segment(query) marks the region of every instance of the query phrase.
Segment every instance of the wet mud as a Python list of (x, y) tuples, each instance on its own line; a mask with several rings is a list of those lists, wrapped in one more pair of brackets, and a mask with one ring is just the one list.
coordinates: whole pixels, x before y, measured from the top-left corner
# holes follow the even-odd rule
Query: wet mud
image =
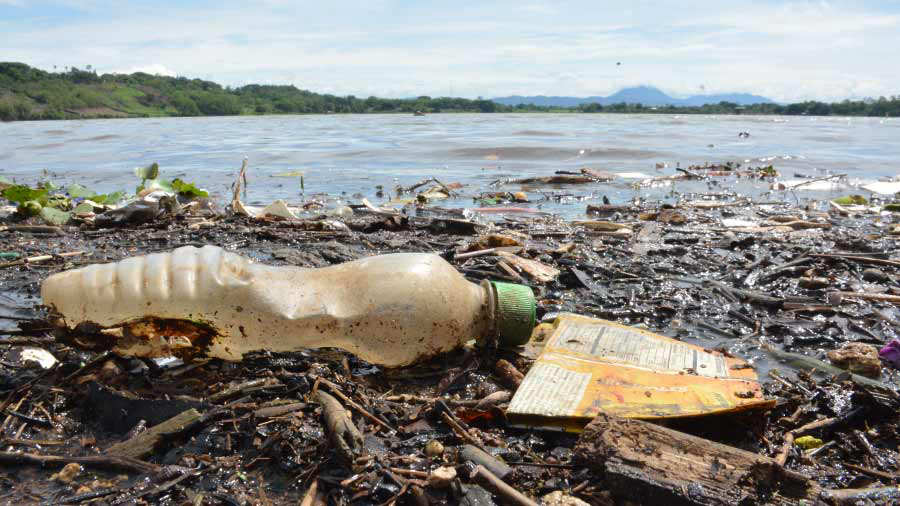
[[(6, 502), (69, 504), (408, 504), (507, 503), (557, 494), (596, 504), (640, 503), (642, 497), (667, 497), (681, 504), (704, 504), (702, 495), (678, 495), (679, 476), (640, 475), (645, 487), (660, 487), (659, 496), (630, 487), (627, 451), (610, 446), (602, 456), (585, 435), (509, 428), (503, 410), (536, 356), (533, 347), (463, 349), (402, 370), (385, 370), (334, 350), (287, 353), (256, 352), (240, 362), (211, 361), (200, 354), (150, 360), (121, 357), (92, 343), (62, 337), (38, 299), (42, 279), (62, 270), (190, 245), (214, 244), (267, 264), (319, 267), (390, 252), (439, 252), (472, 281), (487, 279), (529, 284), (538, 299), (538, 320), (548, 321), (561, 312), (571, 312), (636, 326), (748, 359), (764, 383), (764, 395), (778, 402), (771, 411), (663, 422), (663, 426), (739, 450), (765, 459), (766, 473), (753, 466), (738, 486), (756, 489), (752, 496), (729, 498), (748, 504), (780, 504), (765, 476), (787, 476), (823, 504), (883, 504), (900, 477), (897, 387), (900, 377), (887, 363), (865, 369), (873, 383), (857, 381), (849, 371), (822, 369), (817, 364), (832, 364), (827, 354), (852, 342), (880, 348), (900, 333), (898, 238), (894, 214), (866, 209), (842, 211), (823, 202), (754, 202), (730, 193), (695, 194), (676, 204), (642, 201), (592, 207), (590, 219), (571, 222), (545, 214), (468, 214), (434, 205), (412, 206), (396, 217), (358, 205), (339, 231), (319, 226), (322, 217), (299, 220), (254, 219), (222, 213), (209, 218), (180, 214), (108, 230), (88, 223), (61, 228), (58, 234), (39, 233), (14, 216), (4, 219), (0, 251), (51, 258), (32, 262), (7, 261), (0, 269), (0, 438), (0, 497)], [(481, 241), (488, 234), (507, 236), (505, 241)], [(170, 328), (173, 322), (153, 322), (154, 328)], [(213, 338), (198, 330), (197, 342)]]

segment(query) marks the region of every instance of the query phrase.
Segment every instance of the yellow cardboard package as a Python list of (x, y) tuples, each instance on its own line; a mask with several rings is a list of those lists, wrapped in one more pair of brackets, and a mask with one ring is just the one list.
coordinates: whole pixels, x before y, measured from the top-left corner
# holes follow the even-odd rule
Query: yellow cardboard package
[(512, 426), (578, 431), (600, 412), (631, 418), (659, 419), (728, 413), (774, 406), (775, 400), (765, 399), (755, 372), (744, 360), (643, 330), (608, 321), (571, 314), (562, 314), (550, 324), (542, 324), (535, 331), (532, 340), (545, 339), (544, 348), (515, 394), (506, 413)]

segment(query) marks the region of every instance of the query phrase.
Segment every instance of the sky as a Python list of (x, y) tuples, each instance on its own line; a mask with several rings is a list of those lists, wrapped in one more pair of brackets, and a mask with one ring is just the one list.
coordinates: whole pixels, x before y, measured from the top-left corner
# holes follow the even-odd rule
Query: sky
[(90, 66), (100, 73), (141, 71), (206, 79), (233, 86), (253, 83), (290, 84), (317, 92), (344, 95), (392, 97), (430, 96), (493, 97), (516, 95), (606, 96), (627, 86), (653, 85), (676, 97), (708, 93), (748, 92), (784, 102), (900, 95), (900, 0), (823, 1), (687, 0), (574, 1), (370, 0), (362, 1), (212, 0), (0, 0), (0, 61), (18, 61), (47, 70)]

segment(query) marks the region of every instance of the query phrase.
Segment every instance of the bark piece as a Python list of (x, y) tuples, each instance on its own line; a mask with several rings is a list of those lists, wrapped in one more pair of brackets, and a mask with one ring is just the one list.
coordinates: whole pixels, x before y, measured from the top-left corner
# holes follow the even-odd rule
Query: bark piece
[(135, 458), (139, 458), (152, 453), (155, 448), (165, 437), (184, 432), (203, 420), (203, 415), (195, 409), (191, 408), (173, 417), (166, 421), (152, 427), (134, 437), (111, 446), (107, 451), (107, 455)]
[(526, 259), (514, 254), (500, 251), (498, 251), (499, 256), (513, 266), (518, 268), (525, 272), (535, 280), (542, 283), (548, 283), (557, 277), (561, 273), (558, 269), (535, 260)]
[(797, 504), (801, 499), (814, 500), (820, 494), (820, 487), (806, 476), (785, 469), (770, 458), (638, 420), (620, 418), (600, 414), (586, 427), (576, 446), (576, 456), (586, 465), (605, 474), (607, 484), (614, 495), (644, 504), (694, 505), (759, 504), (788, 505)]

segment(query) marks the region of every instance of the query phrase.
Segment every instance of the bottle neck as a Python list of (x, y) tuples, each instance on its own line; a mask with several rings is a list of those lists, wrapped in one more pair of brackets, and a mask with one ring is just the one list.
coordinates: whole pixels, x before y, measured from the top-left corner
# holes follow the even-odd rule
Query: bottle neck
[(498, 318), (497, 317), (497, 295), (494, 286), (487, 280), (482, 280), (478, 285), (482, 294), (482, 316), (481, 320), (484, 324), (478, 337), (478, 342), (485, 342), (491, 339), (497, 339), (499, 330), (497, 327)]

